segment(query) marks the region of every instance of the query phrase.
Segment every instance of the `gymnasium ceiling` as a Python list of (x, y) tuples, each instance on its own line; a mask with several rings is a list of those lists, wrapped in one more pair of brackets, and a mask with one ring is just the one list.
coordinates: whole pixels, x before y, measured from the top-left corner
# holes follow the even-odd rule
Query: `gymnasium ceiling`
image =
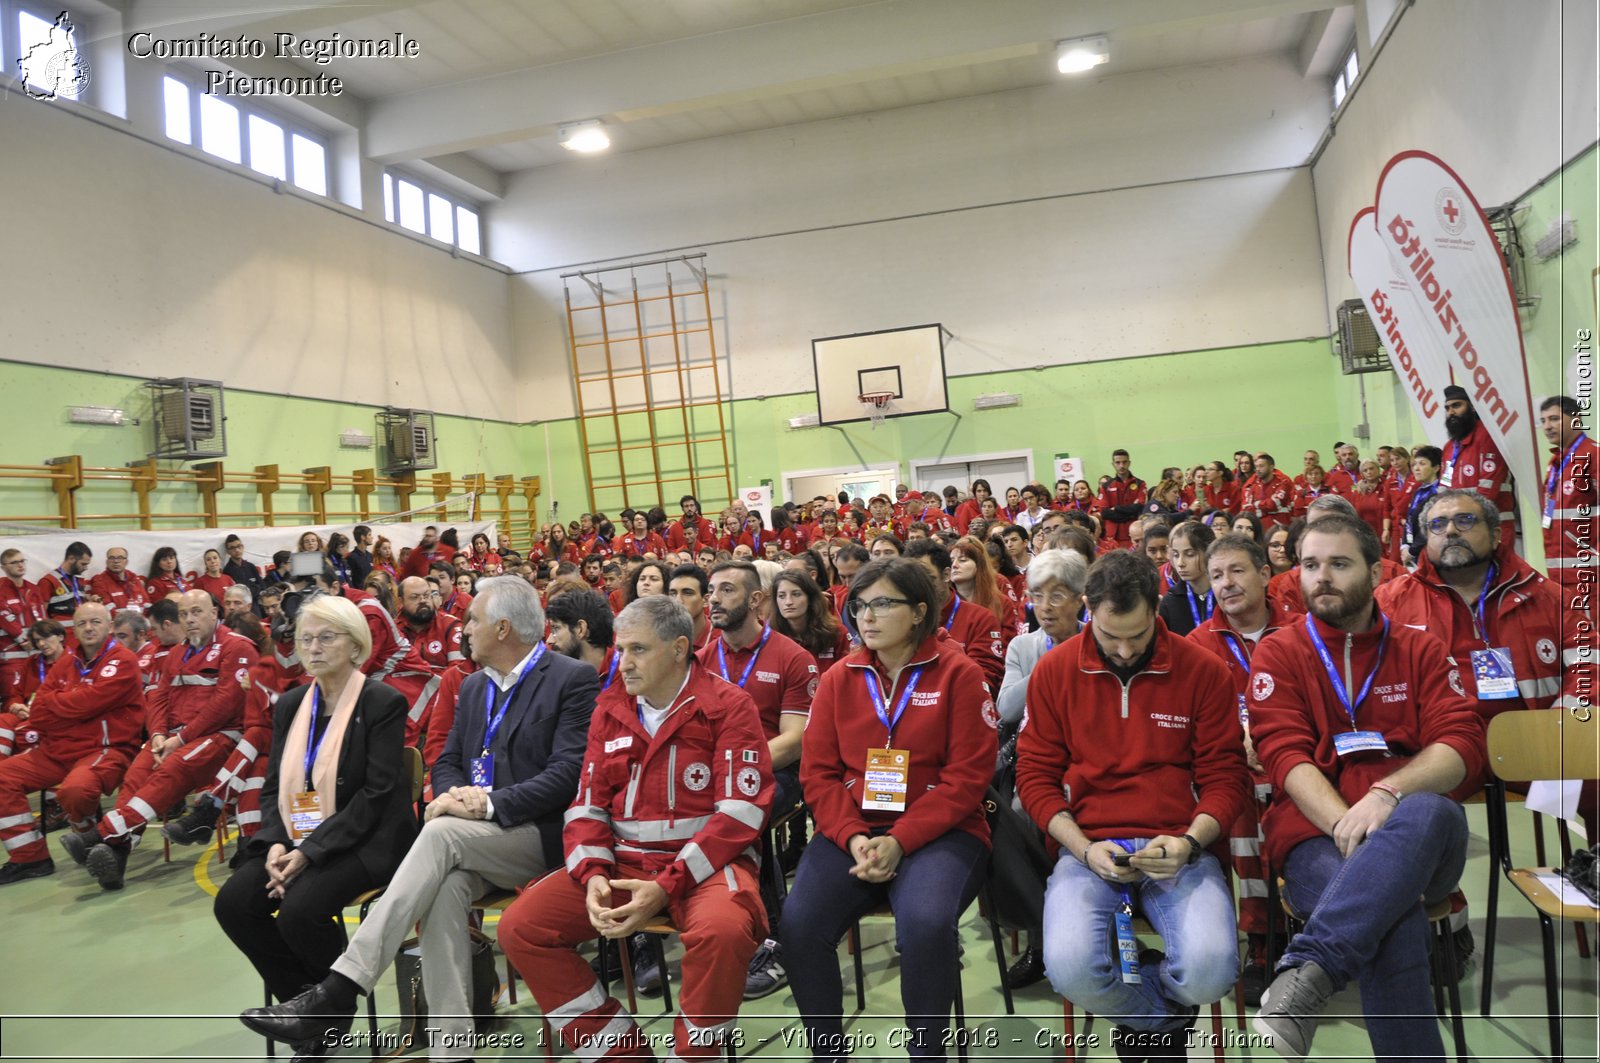
[(1307, 76), (1329, 77), (1355, 35), (1355, 6), (1333, 0), (347, 0), (335, 3), (295, 2), (264, 8), (205, 0), (128, 0), (122, 6), (125, 34), (140, 29), (186, 38), (204, 32), (266, 36), (287, 30), (306, 37), (376, 38), (402, 33), (419, 41), (421, 56), (405, 60), (339, 59), (321, 68), (309, 60), (247, 60), (232, 64), (249, 77), (329, 72), (347, 85), (336, 116), (361, 129), (365, 154), (381, 162), (422, 164), (497, 196), (509, 174), (573, 160), (555, 139), (560, 124), (595, 117), (607, 122), (613, 153), (1057, 82), (1054, 45), (1061, 39), (1101, 34), (1109, 36), (1111, 60), (1082, 78), (1106, 78), (1141, 71), (1270, 55), (1286, 56)]

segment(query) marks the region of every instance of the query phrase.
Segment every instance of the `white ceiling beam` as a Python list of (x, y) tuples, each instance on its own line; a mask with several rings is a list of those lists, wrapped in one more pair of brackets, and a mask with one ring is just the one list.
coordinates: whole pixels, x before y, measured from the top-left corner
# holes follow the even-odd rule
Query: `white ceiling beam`
[(1042, 52), (1059, 39), (1097, 34), (1126, 37), (1182, 32), (1326, 9), (1340, 0), (1086, 0), (1068, 5), (1056, 0), (1008, 0), (1004, 3), (974, 3), (969, 0), (891, 0), (881, 3), (763, 24), (461, 82), (372, 101), (368, 109), (367, 146), (372, 158), (388, 162), (470, 150), (547, 135), (562, 123), (596, 117), (623, 121), (782, 95), (813, 88), (856, 83)]
[(1313, 18), (1302, 41), (1299, 56), (1299, 66), (1304, 77), (1331, 77), (1347, 53), (1354, 40), (1356, 17), (1353, 5), (1321, 12)]

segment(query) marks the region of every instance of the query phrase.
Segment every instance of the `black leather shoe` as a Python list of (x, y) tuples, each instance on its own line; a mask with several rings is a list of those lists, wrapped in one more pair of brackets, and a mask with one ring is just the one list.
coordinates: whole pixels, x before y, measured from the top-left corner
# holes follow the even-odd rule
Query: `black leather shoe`
[(48, 876), (54, 873), (55, 868), (52, 860), (48, 858), (40, 861), (22, 862), (11, 861), (0, 868), (0, 886), (7, 885), (28, 879)]
[[(302, 1054), (324, 1052), (327, 1045), (349, 1030), (355, 1011), (354, 1005), (342, 1008), (330, 999), (330, 994), (320, 985), (312, 987), (291, 1000), (277, 1005), (248, 1009), (240, 1014), (241, 1023), (254, 1032), (274, 1040), (291, 1044)], [(314, 1060), (322, 1056), (311, 1054), (306, 1057)]]
[(1008, 987), (1014, 991), (1037, 983), (1045, 977), (1045, 970), (1041, 949), (1035, 946), (1030, 946), (1023, 951), (1016, 962), (1007, 970), (1006, 978)]

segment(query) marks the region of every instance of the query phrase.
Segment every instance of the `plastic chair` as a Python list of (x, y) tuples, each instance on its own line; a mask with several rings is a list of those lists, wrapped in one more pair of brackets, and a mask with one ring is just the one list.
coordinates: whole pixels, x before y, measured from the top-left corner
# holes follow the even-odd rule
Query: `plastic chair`
[[(1591, 709), (1569, 710), (1556, 709), (1503, 712), (1492, 719), (1487, 732), (1490, 766), (1498, 778), (1511, 781), (1529, 781), (1545, 779), (1594, 779), (1600, 776), (1600, 723), (1595, 722)], [(1554, 868), (1504, 868), (1506, 877), (1537, 913), (1540, 921), (1549, 1030), (1554, 1063), (1564, 1058), (1560, 994), (1556, 957), (1554, 919), (1600, 926), (1600, 911), (1581, 905), (1566, 905), (1537, 878), (1540, 873), (1550, 874)]]

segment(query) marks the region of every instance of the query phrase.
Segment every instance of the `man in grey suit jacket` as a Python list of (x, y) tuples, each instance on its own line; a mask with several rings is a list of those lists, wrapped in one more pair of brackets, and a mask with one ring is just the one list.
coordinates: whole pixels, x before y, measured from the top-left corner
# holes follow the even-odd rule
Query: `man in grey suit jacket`
[(431, 775), (436, 796), (427, 809), (425, 826), (389, 884), (323, 982), (285, 1004), (248, 1010), (240, 1017), (253, 1031), (300, 1046), (324, 1045), (348, 1029), (359, 994), (371, 992), (413, 924), (420, 918), (423, 978), (431, 1026), (443, 1031), (429, 1040), (432, 1061), (472, 1059), (470, 943), (464, 929), (471, 902), (492, 888), (517, 888), (561, 865), (562, 818), (575, 793), (599, 680), (593, 667), (544, 649), (545, 619), (536, 590), (516, 576), (481, 580), (467, 615), (465, 631), (473, 660), (483, 667), (463, 682), (453, 728)]

